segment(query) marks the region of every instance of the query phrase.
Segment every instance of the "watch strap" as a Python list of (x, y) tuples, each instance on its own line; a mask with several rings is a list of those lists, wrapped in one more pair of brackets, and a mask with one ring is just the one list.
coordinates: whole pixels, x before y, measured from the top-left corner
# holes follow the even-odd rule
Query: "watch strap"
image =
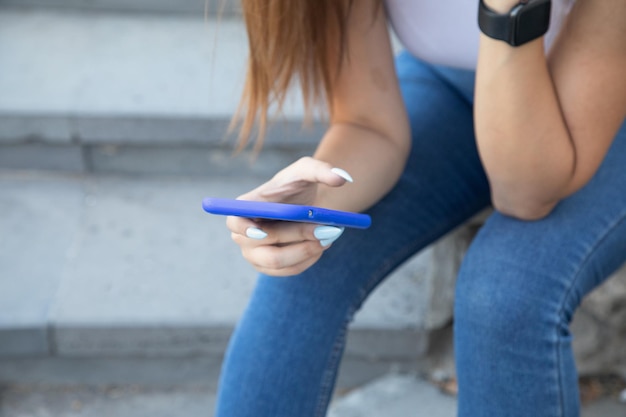
[(483, 0), (479, 0), (479, 12), (478, 16), (479, 22), (479, 27), (484, 34), (494, 39), (501, 40), (509, 43), (511, 36), (511, 19), (510, 14), (499, 14), (486, 5)]
[(483, 0), (479, 0), (479, 6), (478, 21), (480, 30), (486, 35), (492, 38), (504, 41), (513, 46), (519, 46), (531, 41), (544, 35), (547, 31), (549, 27), (551, 8), (551, 0), (523, 0), (512, 8), (508, 13), (504, 14), (497, 13), (486, 5)]

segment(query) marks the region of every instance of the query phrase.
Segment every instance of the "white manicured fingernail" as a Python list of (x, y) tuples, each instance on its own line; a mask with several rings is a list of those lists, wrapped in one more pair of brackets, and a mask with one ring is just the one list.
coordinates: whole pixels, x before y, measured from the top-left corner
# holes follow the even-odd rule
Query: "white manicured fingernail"
[(320, 240), (320, 243), (322, 247), (326, 247), (330, 245), (336, 241), (340, 236), (340, 235), (333, 238), (328, 239)]
[(351, 183), (355, 182), (354, 181), (350, 174), (348, 173), (344, 170), (340, 168), (332, 168), (331, 171), (332, 172), (338, 175), (343, 178), (347, 181)]
[(313, 233), (315, 237), (319, 239), (321, 245), (324, 247), (328, 246), (340, 237), (344, 230), (344, 227), (324, 226), (318, 226)]
[(246, 236), (253, 239), (260, 240), (265, 238), (269, 235), (267, 233), (260, 229), (255, 227), (250, 227), (246, 229)]
[(329, 226), (319, 226), (314, 229), (314, 235), (318, 240), (322, 240), (331, 239), (339, 237), (342, 233), (344, 229), (339, 227)]

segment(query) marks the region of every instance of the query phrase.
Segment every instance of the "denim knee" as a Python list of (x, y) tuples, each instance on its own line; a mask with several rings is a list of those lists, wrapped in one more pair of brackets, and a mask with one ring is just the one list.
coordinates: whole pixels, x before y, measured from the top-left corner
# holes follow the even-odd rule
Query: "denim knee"
[(459, 416), (481, 417), (498, 415), (507, 416), (567, 416), (576, 414), (562, 411), (575, 409), (575, 376), (573, 359), (570, 352), (571, 338), (568, 328), (569, 318), (559, 306), (563, 296), (548, 285), (547, 273), (531, 267), (533, 260), (522, 256), (522, 252), (503, 251), (497, 240), (479, 242), (467, 254), (458, 278), (455, 303), (454, 330), (455, 355), (459, 385)]
[(532, 272), (514, 266), (515, 262), (510, 263), (500, 260), (493, 260), (479, 268), (462, 268), (457, 284), (455, 303), (455, 327), (457, 332), (469, 333), (482, 338), (481, 343), (492, 343), (501, 346), (508, 345), (515, 346), (523, 342), (547, 338), (554, 342), (556, 331), (562, 336), (567, 336), (567, 327), (570, 319), (559, 307), (558, 302), (547, 294), (536, 296), (542, 289), (524, 288), (524, 281)]
[[(464, 259), (457, 283), (455, 305), (455, 353), (459, 383), (459, 416), (479, 417), (490, 415), (525, 416), (571, 416), (578, 415), (575, 363), (571, 349), (571, 336), (568, 328), (573, 312), (584, 295), (585, 285), (579, 285), (592, 274), (585, 270), (585, 245), (567, 244), (569, 237), (558, 231), (557, 216), (543, 222), (522, 222), (495, 213), (476, 237)], [(486, 403), (490, 404), (489, 412), (484, 411)]]
[(583, 296), (572, 284), (578, 269), (573, 268), (569, 257), (562, 251), (557, 254), (554, 248), (534, 243), (532, 226), (528, 226), (526, 238), (522, 237), (519, 221), (500, 218), (497, 223), (507, 222), (516, 223), (508, 233), (503, 233), (504, 228), (498, 227), (481, 231), (466, 255), (458, 277), (455, 302), (455, 322), (457, 327), (464, 326), (466, 331), (480, 332), (483, 338), (489, 338), (495, 343), (506, 344), (548, 338), (554, 342), (557, 336), (567, 336), (567, 327), (573, 313)]

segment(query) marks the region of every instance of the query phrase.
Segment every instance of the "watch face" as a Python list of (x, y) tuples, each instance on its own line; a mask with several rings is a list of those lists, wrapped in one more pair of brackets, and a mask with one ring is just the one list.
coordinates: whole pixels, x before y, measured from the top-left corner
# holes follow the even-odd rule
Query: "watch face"
[(516, 20), (514, 37), (513, 42), (514, 45), (520, 45), (530, 41), (546, 33), (549, 26), (551, 6), (551, 0), (536, 0), (523, 5), (516, 14), (512, 17)]

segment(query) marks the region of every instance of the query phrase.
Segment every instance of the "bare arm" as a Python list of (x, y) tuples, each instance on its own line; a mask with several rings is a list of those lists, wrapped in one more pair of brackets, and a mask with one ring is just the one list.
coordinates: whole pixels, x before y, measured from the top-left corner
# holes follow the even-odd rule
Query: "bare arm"
[[(331, 126), (323, 138), (313, 158), (304, 158), (282, 170), (268, 182), (240, 197), (241, 199), (308, 204), (353, 211), (363, 211), (384, 196), (397, 181), (405, 165), (410, 146), (410, 134), (408, 120), (397, 82), (384, 9), (378, 0), (356, 0), (353, 5), (347, 26), (347, 45), (332, 100)], [(274, 276), (284, 276), (298, 274), (314, 264), (342, 231), (336, 228), (289, 222), (258, 222), (248, 219), (229, 216), (227, 223), (234, 241), (241, 247), (243, 256), (259, 271)], [(354, 183), (347, 184), (345, 179), (333, 172), (332, 167), (344, 168), (354, 179)]]
[(333, 99), (334, 111), (331, 117), (331, 126), (317, 150), (314, 157), (345, 169), (354, 177), (355, 183), (341, 189), (321, 187), (318, 196), (318, 203), (326, 206), (356, 211), (364, 210), (381, 198), (397, 181), (404, 167), (410, 146), (410, 133), (407, 117), (398, 86), (384, 8), (371, 0), (357, 0), (354, 4), (348, 23), (348, 46), (342, 64)]
[[(622, 0), (578, 0), (575, 5), (550, 54), (546, 60), (541, 38), (517, 48), (481, 35), (476, 91), (475, 119), (479, 150), (490, 180), (494, 205), (502, 212), (524, 219), (536, 219), (545, 216), (563, 198), (575, 192), (588, 182), (598, 168), (626, 115), (626, 2)], [(501, 12), (507, 11), (518, 1), (514, 0), (485, 0), (490, 7)]]

